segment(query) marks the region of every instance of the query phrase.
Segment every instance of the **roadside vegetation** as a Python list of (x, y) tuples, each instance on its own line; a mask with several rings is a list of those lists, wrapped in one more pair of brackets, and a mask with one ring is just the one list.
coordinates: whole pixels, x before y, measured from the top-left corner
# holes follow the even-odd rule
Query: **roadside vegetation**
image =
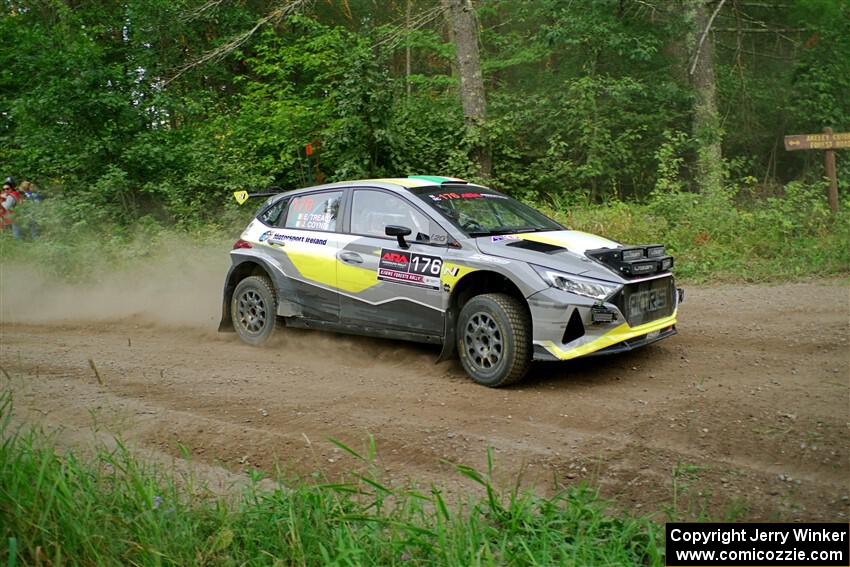
[(546, 210), (567, 225), (630, 243), (663, 242), (677, 255), (677, 275), (688, 280), (765, 280), (848, 273), (850, 171), (844, 150), (837, 151), (839, 211), (828, 213), (821, 151), (784, 151), (784, 135), (850, 130), (850, 6), (831, 0), (715, 4), (701, 0), (626, 2), (615, 0), (474, 1), (474, 18), (459, 0), (407, 0), (376, 8), (374, 2), (275, 0), (235, 3), (188, 0), (129, 0), (112, 4), (12, 3), (0, 11), (0, 33), (16, 39), (0, 49), (0, 173), (36, 183), (45, 199), (37, 212), (43, 229), (39, 243), (17, 246), (2, 239), (1, 259), (27, 260), (64, 277), (80, 277), (155, 253), (164, 240), (232, 242), (253, 205), (237, 211), (230, 196), (233, 190), (301, 187), (314, 182), (419, 174), (451, 175), (482, 182)]
[[(678, 190), (656, 194), (638, 203), (613, 199), (604, 203), (572, 202), (567, 198), (525, 199), (569, 228), (593, 233), (626, 243), (664, 243), (676, 259), (675, 273), (681, 281), (696, 283), (727, 282), (765, 282), (849, 274), (850, 266), (850, 200), (836, 215), (830, 212), (824, 198), (824, 183), (789, 183), (779, 195), (756, 198), (745, 189), (705, 194)], [(160, 254), (201, 246), (219, 247), (224, 255), (256, 210), (256, 203), (248, 203), (240, 209), (234, 204), (224, 205), (219, 219), (169, 227), (149, 215), (133, 225), (120, 225), (105, 219), (103, 224), (63, 222), (73, 214), (66, 210), (72, 205), (58, 200), (43, 202), (39, 214), (42, 237), (36, 241), (18, 242), (0, 234), (0, 261), (27, 264), (51, 276), (69, 280), (90, 280), (102, 274), (136, 266), (141, 261), (155, 261)]]
[[(438, 486), (397, 488), (382, 484), (379, 473), (352, 473), (341, 479), (268, 479), (264, 473), (254, 472), (234, 495), (215, 495), (193, 474), (178, 475), (135, 458), (124, 445), (83, 458), (56, 449), (45, 433), (17, 431), (11, 424), (11, 398), (7, 394), (0, 398), (0, 560), (5, 565), (341, 565), (662, 565), (663, 553), (660, 528), (647, 519), (613, 515), (588, 487), (569, 488), (550, 497), (497, 489), (487, 473), (457, 464), (456, 473), (478, 487), (482, 496), (455, 503), (446, 500)], [(375, 448), (373, 442), (361, 453), (339, 442), (338, 446), (363, 462), (365, 471), (374, 469)]]
[[(203, 245), (228, 250), (257, 205), (235, 206), (232, 191), (303, 187), (315, 182), (421, 174), (450, 175), (484, 183), (541, 209), (566, 226), (634, 244), (663, 243), (676, 258), (675, 275), (685, 282), (764, 281), (850, 274), (850, 170), (847, 151), (838, 152), (838, 211), (828, 210), (821, 152), (784, 152), (783, 135), (850, 130), (850, 4), (831, 0), (745, 2), (580, 0), (411, 0), (377, 3), (371, 0), (251, 0), (127, 0), (108, 2), (5, 2), (0, 13), (0, 89), (0, 175), (34, 182), (44, 202), (25, 202), (20, 211), (25, 237), (35, 221), (39, 238), (14, 242), (6, 229), (0, 235), (0, 267), (24, 263), (55, 278), (82, 282)], [(478, 488), (467, 501), (447, 502), (438, 487), (386, 487), (377, 473), (352, 472), (343, 478), (287, 478), (256, 472), (236, 494), (215, 495), (200, 480), (140, 461), (121, 445), (82, 458), (57, 449), (46, 434), (14, 430), (9, 397), (1, 397), (0, 413), (0, 562), (9, 565), (557, 565), (661, 565), (660, 528), (648, 518), (618, 515), (588, 487), (570, 488), (550, 497), (496, 488), (488, 472), (457, 465), (456, 473)], [(674, 471), (674, 513), (680, 509), (678, 495), (695, 470), (684, 466)], [(363, 454), (340, 445), (370, 468), (374, 446)]]

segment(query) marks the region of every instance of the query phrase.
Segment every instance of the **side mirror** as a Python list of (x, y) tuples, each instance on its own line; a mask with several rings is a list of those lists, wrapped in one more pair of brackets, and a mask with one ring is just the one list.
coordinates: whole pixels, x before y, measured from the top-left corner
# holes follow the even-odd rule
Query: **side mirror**
[(385, 227), (385, 234), (388, 236), (397, 238), (399, 247), (403, 249), (409, 248), (409, 246), (405, 240), (405, 236), (409, 236), (412, 232), (410, 228), (405, 227), (396, 225), (389, 225)]

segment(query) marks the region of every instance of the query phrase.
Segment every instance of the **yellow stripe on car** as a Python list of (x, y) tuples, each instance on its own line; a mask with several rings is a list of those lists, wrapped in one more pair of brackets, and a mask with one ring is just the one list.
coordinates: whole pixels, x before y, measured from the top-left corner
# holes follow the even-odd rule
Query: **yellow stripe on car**
[(374, 271), (341, 262), (333, 255), (318, 254), (314, 252), (301, 251), (293, 250), (290, 246), (286, 251), (287, 256), (303, 278), (333, 288), (352, 293), (358, 293), (379, 283)]
[(441, 273), (441, 283), (443, 286), (447, 284), (449, 285), (449, 290), (453, 289), (458, 281), (469, 273), (479, 270), (475, 268), (452, 263), (444, 261)]
[(659, 331), (675, 324), (677, 311), (670, 316), (634, 327), (630, 327), (628, 323), (624, 323), (592, 341), (571, 349), (563, 349), (551, 341), (535, 341), (561, 360), (567, 360), (589, 354), (632, 338), (647, 334), (654, 331)]
[(372, 270), (351, 265), (337, 260), (337, 289), (351, 293), (358, 293), (380, 283), (376, 276), (376, 272)]
[(515, 235), (521, 239), (568, 248), (572, 252), (580, 254), (584, 253), (587, 249), (602, 248), (612, 248), (620, 245), (616, 242), (591, 234), (580, 231), (570, 230), (558, 231), (538, 233), (523, 233)]

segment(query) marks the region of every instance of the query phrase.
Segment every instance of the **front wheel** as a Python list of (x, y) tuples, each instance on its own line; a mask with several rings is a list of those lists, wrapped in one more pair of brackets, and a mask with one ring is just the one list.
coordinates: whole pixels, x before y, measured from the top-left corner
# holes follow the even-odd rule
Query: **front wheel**
[(469, 376), (478, 383), (490, 387), (504, 386), (521, 380), (528, 369), (531, 355), (531, 322), (527, 311), (520, 301), (513, 297), (505, 294), (483, 294), (472, 298), (463, 307), (458, 318), (457, 331), (458, 349), (462, 365)]
[(266, 342), (272, 335), (275, 328), (277, 307), (274, 289), (269, 278), (262, 276), (250, 276), (240, 281), (234, 291), (231, 301), (231, 316), (234, 328), (242, 340), (252, 345), (258, 346)]

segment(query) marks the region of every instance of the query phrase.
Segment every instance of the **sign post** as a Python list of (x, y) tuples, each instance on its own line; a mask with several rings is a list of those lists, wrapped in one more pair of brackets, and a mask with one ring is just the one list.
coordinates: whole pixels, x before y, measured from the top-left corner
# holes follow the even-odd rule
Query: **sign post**
[(784, 143), (786, 151), (809, 150), (824, 150), (824, 158), (826, 175), (829, 179), (828, 198), (830, 208), (834, 214), (838, 209), (838, 195), (836, 162), (834, 149), (850, 149), (850, 133), (833, 133), (832, 128), (826, 127), (821, 134), (797, 135), (784, 136)]

